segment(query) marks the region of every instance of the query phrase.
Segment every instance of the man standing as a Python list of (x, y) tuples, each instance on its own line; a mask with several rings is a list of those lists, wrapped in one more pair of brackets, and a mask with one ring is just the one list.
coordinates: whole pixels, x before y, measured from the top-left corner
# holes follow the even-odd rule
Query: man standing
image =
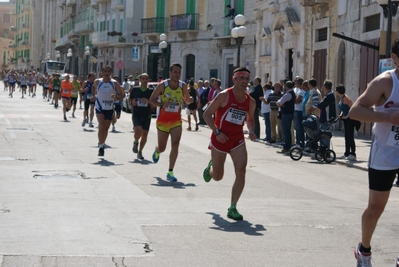
[(265, 138), (262, 140), (269, 142), (271, 141), (271, 133), (270, 114), (270, 105), (267, 101), (268, 98), (272, 91), (272, 86), (269, 84), (267, 84), (263, 87), (264, 91), (264, 96), (260, 97), (261, 102), (262, 100), (261, 107), (261, 112), (264, 118), (265, 122)]
[(282, 112), (281, 118), (282, 128), (284, 136), (284, 143), (282, 151), (277, 151), (277, 153), (281, 153), (285, 154), (289, 153), (292, 145), (291, 126), (292, 122), (294, 118), (294, 109), (296, 96), (293, 90), (295, 84), (291, 81), (286, 81), (284, 85), (284, 89), (285, 93), (276, 103), (279, 108), (281, 108), (281, 114)]
[(230, 6), (232, 5), (227, 5), (226, 8), (228, 10), (228, 14), (225, 16), (224, 17), (224, 18), (228, 18), (230, 19), (229, 24), (230, 30), (232, 30), (234, 26), (234, 19), (236, 15), (235, 9)]
[[(245, 185), (245, 174), (247, 162), (247, 153), (243, 131), (244, 120), (246, 120), (249, 132), (249, 138), (253, 141), (258, 137), (253, 133), (254, 127), (254, 121), (253, 117), (256, 106), (255, 100), (245, 91), (250, 78), (250, 71), (246, 68), (239, 68), (234, 70), (233, 77), (234, 86), (218, 94), (204, 113), (204, 119), (207, 124), (212, 130), (210, 146), (211, 152), (211, 159), (203, 173), (204, 181), (209, 182), (212, 178), (216, 181), (220, 181), (223, 177), (224, 173), (224, 165), (227, 153), (231, 156), (235, 170), (236, 178), (232, 189), (231, 204), (227, 214), (228, 218), (236, 220), (242, 220), (243, 216), (237, 211), (236, 206)], [(211, 117), (215, 113), (215, 120)]]
[(95, 105), (95, 109), (98, 123), (98, 145), (99, 149), (98, 156), (104, 156), (104, 147), (110, 125), (113, 118), (114, 111), (113, 109), (114, 99), (117, 94), (119, 94), (119, 101), (123, 100), (125, 96), (123, 89), (119, 84), (119, 83), (111, 79), (112, 69), (110, 66), (104, 66), (102, 69), (102, 78), (96, 80), (93, 85), (92, 89), (93, 93), (96, 97)]
[(255, 77), (255, 78), (253, 83), (255, 87), (254, 88), (250, 93), (250, 96), (255, 100), (256, 104), (256, 106), (254, 116), (255, 127), (254, 130), (255, 135), (259, 138), (260, 136), (260, 130), (259, 113), (261, 109), (261, 99), (260, 99), (264, 94), (261, 84), (261, 79), (259, 76)]
[(294, 127), (296, 135), (296, 146), (300, 146), (303, 147), (304, 145), (304, 130), (302, 124), (303, 119), (303, 115), (302, 104), (305, 93), (306, 92), (302, 89), (303, 79), (297, 76), (295, 79), (295, 85), (294, 92), (296, 96), (295, 102), (294, 121)]
[(329, 80), (325, 80), (322, 87), (322, 90), (324, 94), (324, 98), (323, 99), (317, 106), (320, 110), (320, 123), (324, 123), (326, 122), (331, 118), (336, 117), (335, 97), (331, 90), (332, 88), (332, 82)]
[[(204, 105), (202, 102), (204, 97), (205, 99), (204, 99), (207, 103), (207, 99), (206, 88), (203, 86), (204, 84), (202, 80), (199, 80), (198, 83), (198, 91), (200, 106), (197, 110), (198, 110), (198, 113), (199, 125), (204, 125), (205, 123), (203, 119), (203, 111), (202, 109)], [(205, 97), (206, 95), (206, 98)]]
[[(362, 232), (361, 241), (355, 250), (355, 255), (357, 259), (357, 266), (362, 267), (371, 266), (371, 240), (378, 221), (384, 210), (389, 198), (391, 188), (397, 172), (399, 171), (399, 148), (398, 144), (399, 124), (399, 71), (398, 67), (399, 61), (399, 41), (395, 40), (392, 46), (391, 53), (391, 57), (397, 68), (385, 72), (373, 79), (368, 85), (365, 91), (355, 102), (352, 106), (348, 114), (351, 119), (367, 122), (373, 122), (373, 137), (370, 153), (368, 167), (369, 192), (368, 205), (362, 216)], [(395, 266), (399, 266), (399, 257)]]
[(148, 89), (148, 85), (149, 77), (147, 73), (142, 73), (139, 78), (140, 82), (140, 87), (134, 87), (131, 92), (130, 96), (130, 100), (132, 104), (132, 118), (134, 129), (134, 140), (132, 149), (133, 153), (137, 153), (137, 159), (143, 160), (144, 158), (142, 154), (143, 149), (147, 141), (148, 132), (151, 124), (151, 112), (150, 99), (152, 91)]
[(279, 109), (276, 103), (282, 96), (282, 94), (280, 90), (281, 86), (280, 83), (275, 83), (273, 92), (269, 94), (269, 96), (267, 99), (267, 103), (270, 104), (270, 113), (271, 135), (271, 139), (269, 143), (274, 143), (278, 140), (282, 141), (281, 121), (278, 117), (279, 113)]
[[(174, 175), (173, 170), (178, 154), (178, 150), (182, 132), (181, 107), (183, 99), (186, 104), (193, 103), (194, 99), (188, 95), (187, 85), (180, 80), (182, 66), (178, 63), (173, 63), (169, 69), (169, 79), (165, 80), (156, 87), (150, 98), (150, 104), (160, 107), (159, 115), (156, 122), (158, 133), (158, 143), (152, 156), (154, 163), (158, 162), (161, 153), (165, 151), (169, 136), (171, 136), (171, 151), (169, 157), (169, 170), (167, 174), (167, 179), (172, 182), (178, 181)], [(156, 101), (159, 95), (161, 99), (161, 102)]]

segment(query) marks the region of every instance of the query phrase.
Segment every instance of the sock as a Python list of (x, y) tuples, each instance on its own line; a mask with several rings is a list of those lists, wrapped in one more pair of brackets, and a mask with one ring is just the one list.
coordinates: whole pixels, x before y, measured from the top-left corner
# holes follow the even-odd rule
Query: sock
[(365, 252), (363, 253), (370, 254), (371, 252), (371, 247), (369, 248), (362, 247), (364, 246), (361, 244), (359, 249), (361, 253), (362, 252)]
[(170, 176), (174, 176), (173, 173), (173, 169), (169, 169), (168, 173)]
[(231, 204), (230, 208), (236, 208), (236, 204)]
[(138, 141), (134, 141), (134, 144), (138, 145), (139, 144)]
[(102, 144), (98, 144), (99, 148), (104, 148), (104, 143)]

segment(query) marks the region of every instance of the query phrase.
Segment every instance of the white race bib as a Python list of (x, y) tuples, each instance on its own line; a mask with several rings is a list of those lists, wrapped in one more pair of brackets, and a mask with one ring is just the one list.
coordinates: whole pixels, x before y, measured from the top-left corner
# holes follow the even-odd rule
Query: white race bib
[(227, 115), (225, 120), (232, 123), (239, 125), (242, 125), (246, 117), (246, 112), (244, 111), (239, 110), (232, 108), (231, 107)]
[(64, 94), (69, 94), (69, 90), (65, 89), (63, 91)]
[(54, 90), (59, 90), (59, 86), (54, 86)]
[(388, 137), (387, 144), (387, 145), (392, 146), (398, 148), (399, 148), (399, 126), (393, 125), (391, 126), (391, 130)]
[(169, 102), (169, 105), (166, 109), (165, 107), (165, 111), (170, 112), (179, 112), (179, 103), (173, 102)]
[(104, 108), (108, 108), (108, 109), (112, 108), (112, 106), (114, 101), (102, 101), (103, 106)]
[(91, 94), (87, 94), (87, 99), (89, 99), (93, 96)]
[(147, 102), (143, 102), (142, 103), (141, 98), (137, 98), (136, 100), (138, 108), (139, 107), (148, 107), (148, 103)]

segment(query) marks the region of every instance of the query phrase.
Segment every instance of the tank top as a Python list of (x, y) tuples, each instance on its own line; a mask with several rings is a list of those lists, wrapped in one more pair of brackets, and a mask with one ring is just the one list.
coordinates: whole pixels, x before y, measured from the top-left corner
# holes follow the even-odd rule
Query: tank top
[(36, 84), (36, 76), (32, 76), (31, 82), (32, 84)]
[(72, 85), (70, 81), (68, 81), (64, 80), (63, 82), (62, 80), (61, 87), (61, 96), (64, 97), (70, 98), (72, 95)]
[(9, 75), (8, 78), (8, 82), (13, 83), (15, 82), (14, 79), (13, 75)]
[(95, 82), (91, 83), (87, 80), (86, 83), (86, 87), (89, 89), (85, 92), (84, 97), (85, 101), (86, 100), (91, 98), (92, 96), (92, 87), (94, 83)]
[(350, 107), (347, 104), (343, 103), (343, 98), (346, 96), (344, 96), (340, 102), (339, 101), (338, 107), (342, 112), (342, 116), (347, 116), (349, 112)]
[[(376, 122), (373, 127), (373, 137), (370, 154), (369, 163), (369, 167), (379, 170), (393, 170), (399, 168), (399, 125), (394, 125), (384, 122)], [(392, 78), (393, 84), (391, 95), (389, 97), (383, 105), (373, 107), (374, 112), (391, 113), (399, 110), (399, 81), (395, 73), (395, 70), (390, 70), (389, 72)]]
[(174, 122), (181, 121), (181, 105), (183, 98), (183, 92), (182, 88), (184, 83), (180, 80), (176, 89), (172, 89), (169, 85), (168, 80), (164, 80), (164, 91), (161, 97), (161, 103), (169, 102), (169, 106), (166, 108), (161, 108), (157, 121), (160, 122)]
[(102, 78), (101, 78), (97, 87), (97, 93), (96, 97), (95, 108), (100, 111), (105, 110), (112, 110), (113, 108), (114, 98), (110, 95), (115, 94), (116, 94), (114, 82), (111, 80), (108, 82), (104, 82)]
[(57, 78), (58, 79), (53, 79), (53, 90), (59, 91), (60, 89), (61, 81)]
[(234, 95), (232, 87), (227, 89), (227, 91), (229, 100), (226, 106), (220, 108), (216, 111), (215, 120), (215, 124), (219, 130), (229, 135), (227, 136), (243, 136), (243, 126), (246, 118), (246, 114), (249, 110), (250, 102), (250, 96), (247, 92), (245, 101), (241, 103), (237, 101)]
[(72, 97), (76, 98), (77, 97), (78, 97), (80, 86), (80, 82), (78, 81), (72, 81), (73, 90), (72, 93)]
[(26, 76), (25, 75), (21, 75), (20, 77), (20, 81), (21, 85), (27, 86), (25, 85), (27, 85)]

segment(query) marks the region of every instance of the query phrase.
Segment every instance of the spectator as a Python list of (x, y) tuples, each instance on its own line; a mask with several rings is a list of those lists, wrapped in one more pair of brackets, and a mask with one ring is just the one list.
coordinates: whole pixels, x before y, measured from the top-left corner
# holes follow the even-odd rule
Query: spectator
[(294, 90), (296, 97), (295, 103), (294, 122), (294, 127), (296, 135), (296, 146), (302, 146), (303, 148), (304, 142), (304, 130), (302, 125), (303, 117), (302, 103), (304, 98), (305, 92), (302, 88), (303, 80), (302, 78), (297, 76), (295, 79), (295, 86)]
[(335, 98), (334, 95), (331, 90), (332, 88), (332, 82), (329, 80), (325, 80), (322, 87), (322, 92), (324, 93), (324, 97), (323, 99), (317, 106), (320, 110), (320, 123), (324, 123), (328, 121), (331, 118), (335, 118), (336, 116)]
[(272, 91), (272, 89), (271, 85), (267, 84), (263, 87), (264, 92), (264, 96), (261, 96), (260, 99), (262, 101), (261, 106), (261, 112), (264, 118), (265, 122), (265, 131), (266, 137), (262, 140), (269, 142), (272, 140), (271, 137), (271, 133), (270, 114), (270, 105), (267, 101), (268, 98)]
[(264, 93), (261, 84), (261, 78), (258, 76), (254, 78), (253, 84), (254, 86), (250, 93), (250, 96), (255, 100), (256, 104), (256, 106), (254, 116), (254, 121), (255, 125), (254, 132), (258, 139), (260, 136), (260, 129), (259, 114), (261, 110), (261, 104), (262, 102), (260, 98), (264, 96)]
[(204, 125), (205, 123), (203, 119), (203, 112), (202, 108), (204, 104), (201, 102), (203, 101), (202, 97), (206, 95), (203, 94), (206, 93), (206, 88), (203, 86), (204, 84), (202, 80), (199, 80), (198, 83), (198, 94), (200, 102), (200, 105), (198, 109), (198, 113), (199, 125)]
[(208, 102), (211, 102), (213, 99), (214, 92), (215, 90), (214, 83), (216, 79), (217, 78), (212, 77), (210, 81), (210, 90), (208, 92)]
[(321, 94), (317, 87), (317, 81), (313, 78), (308, 81), (308, 86), (310, 91), (309, 94), (308, 100), (305, 106), (306, 116), (314, 115), (317, 117), (319, 117), (320, 113), (320, 111), (317, 107), (317, 106), (321, 100)]
[[(281, 141), (282, 139), (282, 133), (281, 122), (278, 118), (279, 113), (279, 109), (276, 103), (282, 96), (282, 94), (280, 90), (281, 86), (280, 83), (275, 83), (274, 86), (274, 91), (270, 93), (268, 99), (267, 97), (267, 101), (270, 105), (270, 113), (271, 135), (271, 141), (268, 143), (274, 143), (278, 140)], [(276, 130), (277, 127), (277, 132)]]
[(226, 7), (228, 11), (228, 14), (222, 18), (228, 18), (230, 19), (229, 23), (229, 27), (231, 31), (234, 27), (234, 19), (236, 15), (235, 9), (230, 6), (232, 5), (227, 5)]

